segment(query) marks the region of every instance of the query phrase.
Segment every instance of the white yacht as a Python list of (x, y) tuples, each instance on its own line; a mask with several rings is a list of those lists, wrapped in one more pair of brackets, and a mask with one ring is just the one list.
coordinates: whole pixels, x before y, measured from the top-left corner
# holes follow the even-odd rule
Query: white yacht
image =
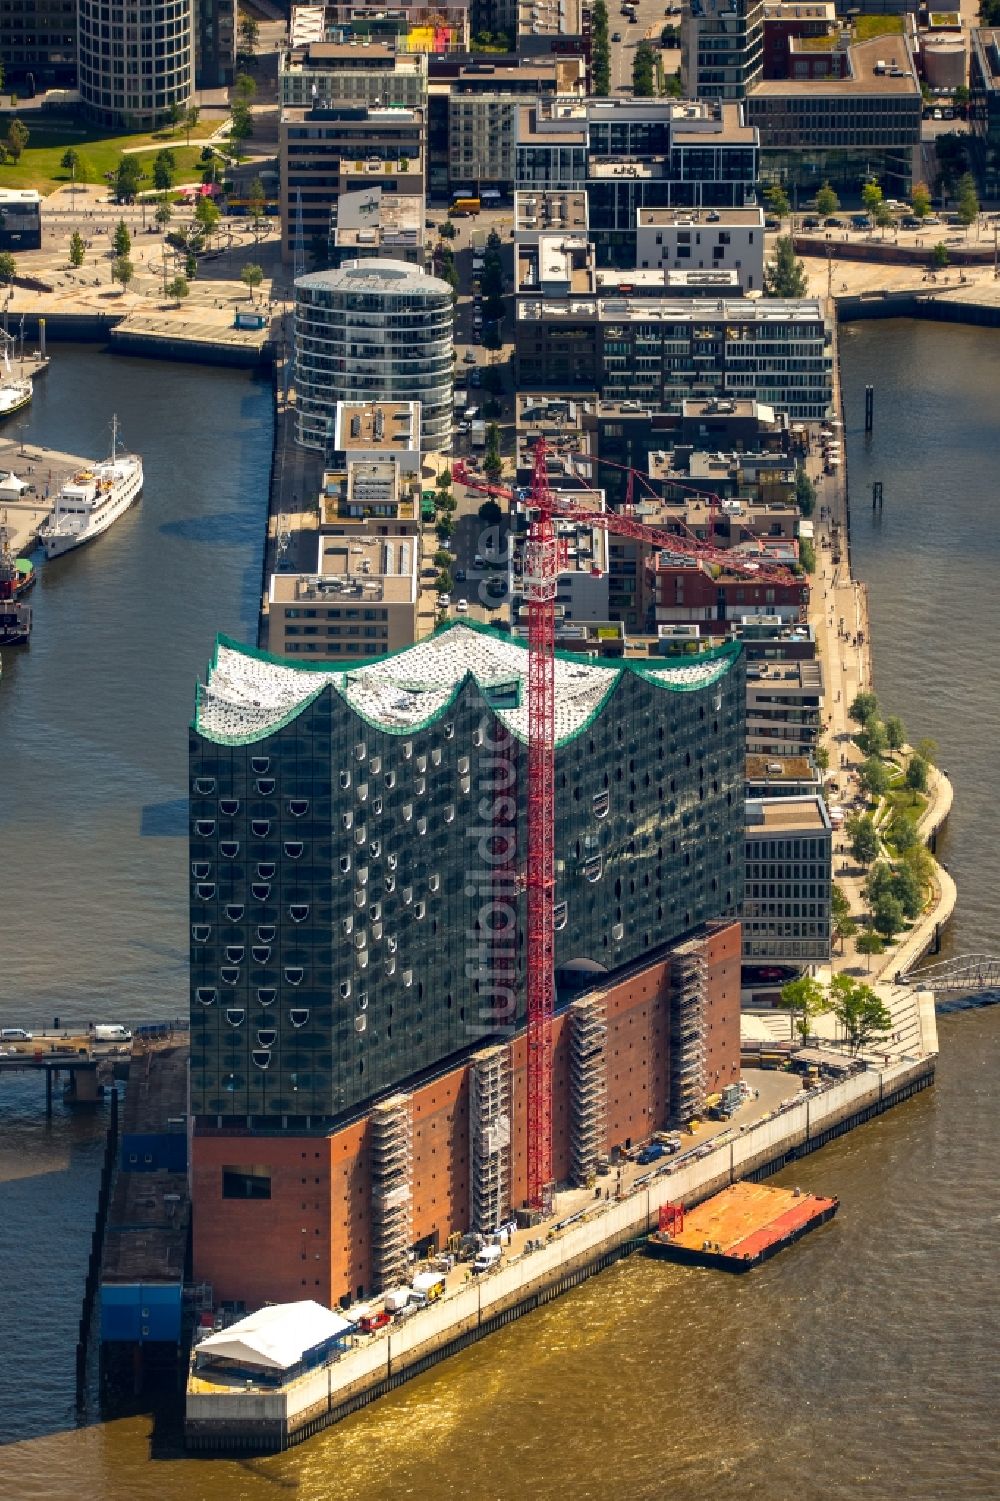
[(23, 374), (16, 378), (13, 373), (9, 353), (9, 346), (5, 344), (3, 358), (3, 372), (0, 376), (0, 420), (20, 410), (31, 402), (33, 392), (33, 383), (31, 377)]
[(143, 465), (138, 455), (117, 452), (117, 417), (113, 421), (111, 454), (108, 459), (76, 474), (58, 493), (52, 513), (43, 524), (38, 534), (47, 558), (52, 559), (98, 537), (138, 499), (143, 487)]

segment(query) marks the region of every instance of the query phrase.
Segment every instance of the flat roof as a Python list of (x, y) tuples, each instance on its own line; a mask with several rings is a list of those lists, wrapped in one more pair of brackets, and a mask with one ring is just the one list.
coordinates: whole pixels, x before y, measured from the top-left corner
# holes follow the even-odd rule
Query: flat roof
[(23, 206), (31, 204), (39, 205), (41, 201), (41, 194), (35, 190), (0, 187), (0, 204), (19, 204)]
[(323, 534), (318, 538), (316, 567), (313, 573), (276, 573), (272, 575), (269, 596), (272, 605), (298, 605), (307, 601), (332, 606), (345, 605), (412, 604), (417, 596), (417, 544), (415, 538), (365, 535), (333, 536)]
[(639, 227), (708, 227), (712, 229), (724, 230), (730, 226), (764, 227), (764, 212), (762, 208), (742, 208), (705, 210), (677, 208), (647, 208), (641, 207), (637, 210)]
[[(749, 97), (750, 105), (758, 97), (780, 97), (787, 96), (809, 98), (824, 95), (920, 95), (919, 83), (914, 73), (910, 51), (903, 36), (890, 34), (850, 46), (847, 51), (852, 75), (845, 79), (767, 80), (757, 83)], [(903, 71), (894, 75), (888, 71), (875, 73), (876, 62), (884, 62), (889, 69), (894, 66)]]
[(521, 296), (517, 304), (517, 317), (526, 321), (549, 319), (575, 318), (615, 322), (648, 321), (691, 323), (748, 322), (762, 325), (793, 322), (808, 322), (826, 326), (826, 321), (820, 300), (808, 298), (791, 301), (772, 299), (756, 301), (747, 298), (687, 300), (649, 297), (636, 299), (602, 297), (555, 299), (541, 297)]
[[(818, 773), (807, 758), (802, 756), (768, 756), (754, 753), (747, 755), (745, 766), (747, 779), (751, 781), (765, 781), (777, 784), (794, 781), (803, 782), (815, 782), (818, 778)], [(771, 769), (776, 766), (780, 768), (776, 771)]]
[(335, 240), (338, 247), (380, 245), (384, 238), (401, 239), (416, 245), (423, 241), (424, 198), (418, 194), (401, 194), (385, 192), (380, 185), (342, 193), (337, 200), (334, 211), (336, 215)]
[(829, 832), (831, 827), (824, 802), (818, 795), (752, 799), (746, 800), (746, 837), (751, 838), (766, 832)]
[(985, 85), (991, 89), (1000, 88), (1000, 28), (977, 28), (973, 27), (971, 33), (972, 45), (975, 49), (983, 67)]
[(337, 269), (314, 272), (295, 279), (295, 290), (358, 292), (370, 291), (396, 295), (411, 293), (421, 293), (438, 296), (451, 293), (451, 289), (446, 282), (427, 273), (413, 264), (388, 258), (374, 257), (346, 262)]
[(515, 228), (521, 231), (578, 230), (585, 234), (588, 220), (588, 194), (582, 190), (516, 190), (514, 196), (514, 216)]
[(348, 454), (393, 451), (409, 452), (415, 447), (419, 447), (420, 437), (421, 403), (417, 401), (403, 402), (374, 401), (370, 402), (338, 401), (336, 407), (334, 449)]

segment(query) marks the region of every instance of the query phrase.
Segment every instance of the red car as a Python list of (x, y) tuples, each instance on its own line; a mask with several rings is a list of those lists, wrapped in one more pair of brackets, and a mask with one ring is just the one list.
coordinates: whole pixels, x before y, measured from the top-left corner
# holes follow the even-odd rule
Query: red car
[(374, 1334), (392, 1323), (391, 1315), (384, 1309), (375, 1313), (366, 1315), (361, 1318), (358, 1327), (360, 1332), (366, 1334)]

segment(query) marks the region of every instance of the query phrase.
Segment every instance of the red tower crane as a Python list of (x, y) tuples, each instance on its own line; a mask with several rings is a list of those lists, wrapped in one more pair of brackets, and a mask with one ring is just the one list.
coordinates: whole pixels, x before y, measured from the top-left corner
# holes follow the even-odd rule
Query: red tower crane
[[(571, 494), (553, 491), (548, 481), (545, 438), (539, 438), (535, 450), (524, 567), (524, 596), (528, 606), (528, 841), (526, 882), (528, 906), (527, 951), (527, 1105), (528, 1207), (544, 1211), (550, 1207), (553, 1189), (552, 1125), (552, 1030), (555, 994), (554, 959), (555, 831), (555, 608), (560, 554), (554, 519), (566, 519), (755, 576), (766, 570), (770, 578), (790, 583), (794, 575), (769, 559), (748, 559), (705, 542), (640, 523), (630, 515), (593, 510), (572, 501)], [(478, 478), (461, 460), (453, 465), (453, 478), (466, 488), (517, 504), (517, 496), (506, 487)], [(649, 479), (638, 471), (630, 471), (628, 491), (631, 500), (633, 478)]]

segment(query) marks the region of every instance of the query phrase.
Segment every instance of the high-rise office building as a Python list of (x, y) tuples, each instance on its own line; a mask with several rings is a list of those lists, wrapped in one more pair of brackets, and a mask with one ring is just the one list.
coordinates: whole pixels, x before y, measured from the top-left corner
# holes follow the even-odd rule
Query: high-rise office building
[(137, 128), (156, 125), (168, 118), (172, 105), (188, 106), (195, 88), (195, 17), (193, 0), (99, 0), (79, 0), (79, 90), (89, 114), (102, 124)]

